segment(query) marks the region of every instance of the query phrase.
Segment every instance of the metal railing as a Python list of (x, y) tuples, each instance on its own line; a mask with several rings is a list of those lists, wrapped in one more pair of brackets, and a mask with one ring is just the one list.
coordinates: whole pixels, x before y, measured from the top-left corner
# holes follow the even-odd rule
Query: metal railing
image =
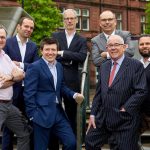
[(84, 100), (82, 104), (78, 104), (77, 109), (77, 150), (81, 150), (82, 148), (82, 144), (84, 140), (85, 135), (86, 119), (86, 107), (89, 100), (89, 85), (88, 70), (88, 62), (90, 53), (88, 51), (87, 55), (86, 60), (85, 60), (81, 74), (82, 74), (81, 79), (81, 94), (85, 95), (84, 96)]

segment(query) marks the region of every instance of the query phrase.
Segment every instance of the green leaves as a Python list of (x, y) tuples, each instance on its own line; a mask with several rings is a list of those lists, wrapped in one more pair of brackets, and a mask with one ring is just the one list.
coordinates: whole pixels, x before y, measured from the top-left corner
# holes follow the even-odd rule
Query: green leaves
[[(55, 30), (61, 26), (63, 26), (62, 20), (62, 16), (60, 12), (60, 10), (58, 10), (55, 3), (50, 0), (24, 0), (24, 7), (25, 11), (35, 19), (35, 27), (34, 31), (32, 35), (32, 40), (36, 42), (38, 45), (40, 41), (41, 41), (43, 37), (47, 36), (49, 37), (54, 30)], [(19, 0), (20, 4), (22, 1), (23, 0)]]

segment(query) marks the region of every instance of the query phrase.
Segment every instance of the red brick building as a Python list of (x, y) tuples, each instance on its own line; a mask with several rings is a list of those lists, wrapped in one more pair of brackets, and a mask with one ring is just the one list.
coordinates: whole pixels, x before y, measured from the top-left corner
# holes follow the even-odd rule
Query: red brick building
[[(145, 16), (145, 7), (149, 0), (52, 0), (55, 1), (59, 9), (63, 12), (64, 9), (71, 8), (75, 9), (77, 12), (79, 21), (78, 26), (78, 27), (80, 34), (87, 38), (90, 42), (90, 39), (98, 34), (101, 30), (99, 27), (99, 14), (104, 10), (108, 10), (106, 9), (112, 10), (115, 14), (116, 12), (117, 20), (117, 28), (119, 29), (128, 30), (133, 34), (131, 35), (137, 36), (143, 33), (144, 33), (146, 19)], [(0, 6), (18, 6), (17, 0), (0, 0)], [(93, 86), (95, 83), (95, 66), (94, 68), (92, 62), (90, 62), (90, 70), (91, 82)], [(22, 0), (22, 2), (24, 1), (26, 0)]]

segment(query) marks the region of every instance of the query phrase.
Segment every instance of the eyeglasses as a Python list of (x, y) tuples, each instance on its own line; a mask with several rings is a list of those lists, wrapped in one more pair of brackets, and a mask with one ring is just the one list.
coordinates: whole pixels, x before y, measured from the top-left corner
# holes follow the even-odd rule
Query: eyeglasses
[(69, 18), (64, 18), (65, 21), (69, 21), (69, 20), (73, 21), (73, 20), (77, 18), (75, 17), (71, 17)]
[(107, 22), (110, 22), (114, 20), (114, 18), (109, 18), (107, 19), (101, 19), (101, 21), (105, 22), (109, 21)]
[(110, 49), (114, 48), (118, 48), (123, 45), (125, 44), (114, 43), (116, 44), (109, 44), (105, 47)]

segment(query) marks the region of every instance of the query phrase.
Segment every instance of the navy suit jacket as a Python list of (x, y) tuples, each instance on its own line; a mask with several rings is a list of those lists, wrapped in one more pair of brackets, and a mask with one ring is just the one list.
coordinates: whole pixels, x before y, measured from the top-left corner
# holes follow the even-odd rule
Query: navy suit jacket
[[(112, 63), (111, 60), (107, 60), (106, 62), (102, 63), (100, 70), (100, 77), (97, 90), (92, 106), (91, 114), (95, 115), (97, 119), (97, 124), (101, 126), (104, 122), (105, 122), (108, 128), (123, 129), (132, 128), (137, 129), (139, 124), (140, 115), (139, 114), (140, 107), (143, 101), (147, 94), (147, 87), (143, 64), (137, 60), (127, 57), (125, 57), (122, 63), (118, 72), (115, 77), (111, 86), (109, 88), (108, 85), (109, 77)], [(122, 107), (125, 108), (126, 112), (121, 112), (120, 110)]]
[(142, 112), (143, 112), (150, 117), (150, 64), (145, 68), (145, 72), (147, 81), (148, 90), (148, 94), (142, 105)]
[[(5, 53), (12, 59), (10, 60), (22, 62), (22, 59), (20, 51), (17, 40), (16, 36), (10, 38), (8, 38), (6, 42), (6, 45), (4, 49)], [(39, 59), (38, 52), (38, 50), (36, 44), (30, 40), (27, 43), (27, 45), (24, 59), (23, 64), (24, 62), (24, 70), (25, 72), (29, 64)], [(13, 85), (14, 92), (13, 99), (16, 100), (17, 100), (18, 94), (20, 91), (20, 87), (22, 86), (22, 82), (18, 82)], [(19, 102), (13, 102), (17, 104)]]
[(68, 86), (74, 90), (78, 91), (79, 93), (80, 82), (78, 81), (80, 81), (79, 77), (80, 77), (78, 70), (79, 64), (81, 64), (85, 61), (87, 53), (87, 46), (86, 39), (82, 37), (76, 33), (75, 34), (73, 38), (69, 47), (69, 49), (67, 45), (67, 41), (65, 31), (61, 32), (57, 32), (52, 34), (53, 37), (58, 40), (59, 44), (59, 50), (60, 50), (64, 51), (63, 56), (64, 57), (58, 57), (57, 60), (63, 65), (64, 69), (64, 74), (65, 82), (67, 85)]
[(56, 104), (56, 97), (57, 97), (60, 104), (61, 104), (61, 99), (63, 95), (65, 95), (72, 99), (74, 94), (75, 93), (65, 86), (63, 76), (63, 68), (62, 66), (58, 61), (56, 65), (57, 73), (57, 83), (56, 88), (55, 90), (54, 84), (53, 77), (45, 61), (41, 58), (41, 59), (35, 62), (29, 66), (26, 72), (25, 80), (24, 85), (24, 97), (26, 108), (27, 116), (30, 118), (34, 117), (33, 118), (33, 122), (34, 122), (43, 127), (48, 128), (49, 128), (54, 124), (56, 112), (56, 106), (59, 104)]

